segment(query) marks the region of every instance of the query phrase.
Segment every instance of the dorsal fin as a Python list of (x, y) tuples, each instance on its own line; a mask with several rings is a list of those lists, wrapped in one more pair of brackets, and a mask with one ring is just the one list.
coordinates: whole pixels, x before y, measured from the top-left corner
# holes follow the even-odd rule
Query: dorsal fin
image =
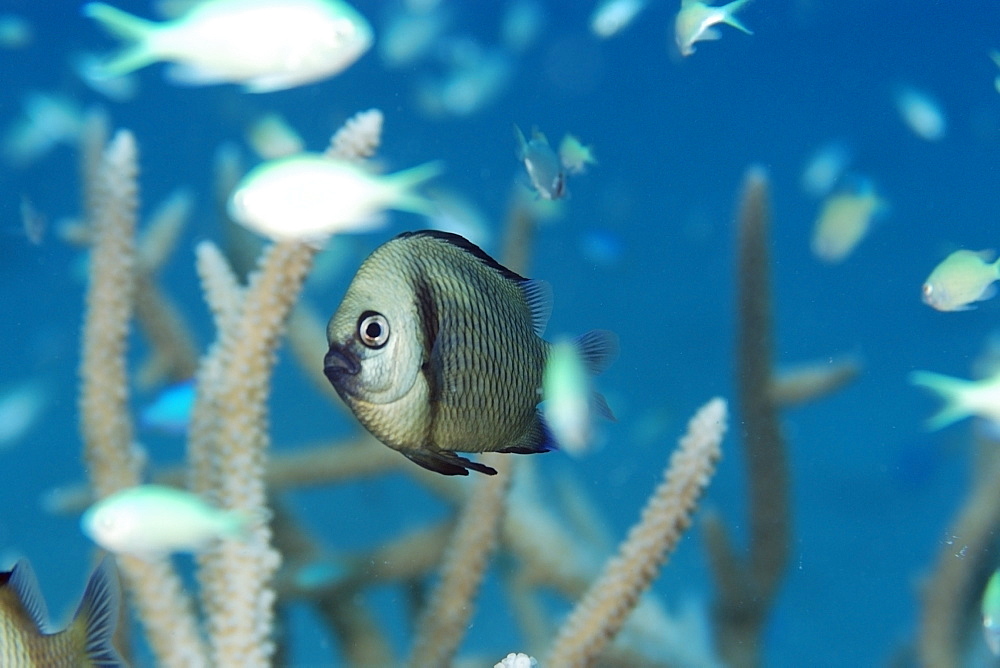
[(532, 327), (536, 335), (542, 337), (552, 312), (553, 298), (552, 286), (546, 281), (538, 279), (529, 279), (524, 281), (520, 285), (531, 314)]
[(528, 280), (524, 277), (503, 266), (479, 247), (458, 234), (436, 230), (420, 230), (416, 231), (404, 232), (395, 237), (399, 239), (426, 237), (433, 238), (452, 245), (470, 254), (487, 266), (497, 271), (506, 278), (519, 283)]
[(83, 597), (72, 622), (72, 627), (83, 626), (85, 655), (95, 668), (117, 668), (126, 665), (111, 642), (118, 622), (121, 593), (117, 570), (112, 558), (104, 557), (90, 576)]
[(435, 230), (420, 230), (400, 233), (396, 238), (401, 239), (424, 237), (432, 238), (451, 245), (469, 254), (486, 266), (498, 272), (504, 278), (515, 282), (522, 291), (530, 312), (533, 329), (538, 337), (543, 334), (552, 310), (553, 297), (551, 285), (547, 281), (536, 279), (528, 279), (503, 266), (479, 247), (461, 236), (453, 233)]
[(25, 559), (19, 559), (14, 565), (11, 571), (0, 576), (0, 585), (9, 587), (17, 597), (25, 611), (40, 633), (47, 634), (51, 632), (49, 628), (49, 619), (46, 604), (41, 594), (37, 579), (29, 562)]

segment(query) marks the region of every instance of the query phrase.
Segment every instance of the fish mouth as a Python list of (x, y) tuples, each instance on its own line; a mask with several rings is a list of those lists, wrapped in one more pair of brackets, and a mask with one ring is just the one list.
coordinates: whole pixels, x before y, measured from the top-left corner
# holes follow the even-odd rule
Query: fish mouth
[(344, 376), (356, 376), (361, 370), (360, 358), (348, 348), (332, 344), (324, 358), (324, 374), (335, 388), (340, 385)]

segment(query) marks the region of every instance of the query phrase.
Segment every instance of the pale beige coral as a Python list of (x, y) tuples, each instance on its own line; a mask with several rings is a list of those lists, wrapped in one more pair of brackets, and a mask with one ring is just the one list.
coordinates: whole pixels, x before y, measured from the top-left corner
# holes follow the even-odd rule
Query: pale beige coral
[[(80, 405), (81, 427), (89, 475), (97, 498), (141, 482), (142, 456), (133, 442), (133, 430), (128, 403), (128, 382), (125, 364), (125, 348), (132, 309), (135, 262), (134, 236), (137, 205), (137, 152), (134, 137), (124, 130), (115, 135), (98, 167), (89, 167), (88, 174), (100, 182), (86, 189), (93, 192), (87, 203), (92, 245), (86, 315), (83, 332)], [(191, 602), (167, 558), (143, 560), (136, 557), (119, 557), (118, 561), (148, 635), (149, 641), (162, 666), (207, 666)]]
[(544, 665), (555, 667), (591, 665), (609, 642), (613, 639), (648, 587), (690, 523), (692, 514), (702, 493), (712, 476), (721, 453), (720, 446), (727, 424), (726, 403), (717, 397), (701, 408), (689, 422), (688, 431), (671, 457), (663, 479), (643, 510), (641, 519), (630, 531), (615, 557), (606, 564), (601, 574), (561, 628)]

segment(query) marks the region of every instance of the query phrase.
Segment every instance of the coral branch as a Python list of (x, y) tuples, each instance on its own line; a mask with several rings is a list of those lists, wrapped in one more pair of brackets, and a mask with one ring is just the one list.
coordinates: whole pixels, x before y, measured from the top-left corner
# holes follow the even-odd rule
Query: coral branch
[[(137, 153), (134, 139), (130, 133), (121, 130), (113, 139), (95, 176), (100, 182), (86, 189), (94, 193), (88, 213), (92, 244), (87, 309), (83, 331), (80, 411), (85, 457), (96, 498), (100, 498), (123, 488), (140, 484), (143, 459), (133, 444), (133, 427), (129, 413), (125, 352), (128, 326), (133, 306), (135, 263), (134, 237), (137, 205)], [(119, 563), (159, 664), (166, 666), (190, 667), (207, 665), (190, 602), (168, 560), (160, 558), (145, 561), (136, 557), (119, 557)]]
[(224, 314), (217, 318), (224, 327), (198, 374), (198, 392), (189, 445), (193, 487), (222, 507), (238, 511), (255, 521), (247, 536), (237, 540), (226, 540), (200, 557), (203, 606), (207, 614), (214, 665), (222, 666), (267, 666), (275, 648), (271, 638), (274, 598), (272, 579), (281, 559), (271, 545), (271, 532), (265, 520), (268, 513), (264, 479), (266, 451), (269, 445), (267, 403), (276, 349), (287, 315), (298, 296), (316, 250), (306, 244), (289, 242), (270, 246), (261, 261), (261, 268), (251, 277), (235, 319), (224, 305), (212, 304)]
[(733, 666), (752, 666), (758, 663), (761, 631), (787, 564), (790, 538), (789, 481), (788, 463), (775, 400), (771, 390), (773, 381), (770, 270), (768, 229), (770, 225), (769, 180), (762, 168), (750, 168), (745, 175), (738, 219), (737, 262), (737, 299), (738, 325), (736, 354), (738, 397), (746, 464), (750, 519), (749, 554), (746, 563), (738, 557), (721, 523), (714, 520), (707, 525), (706, 544), (718, 589), (718, 596), (714, 611), (717, 645), (724, 660)]
[(616, 557), (608, 562), (597, 579), (560, 629), (545, 665), (554, 667), (590, 665), (617, 633), (638, 602), (640, 596), (650, 586), (690, 523), (692, 514), (703, 491), (710, 481), (721, 453), (720, 446), (727, 422), (725, 401), (717, 397), (704, 405), (689, 422), (688, 431), (671, 457), (662, 481), (648, 501), (640, 519), (620, 546)]
[[(948, 532), (953, 538), (941, 546), (934, 571), (925, 589), (919, 632), (918, 648), (921, 665), (948, 668), (969, 665), (962, 657), (970, 619), (974, 617), (987, 579), (996, 566), (997, 556), (996, 536), (1000, 523), (1000, 495), (997, 491), (1000, 480), (1000, 451), (995, 440), (979, 434), (977, 446), (980, 452), (975, 483)], [(981, 643), (981, 635), (977, 633), (974, 640)]]

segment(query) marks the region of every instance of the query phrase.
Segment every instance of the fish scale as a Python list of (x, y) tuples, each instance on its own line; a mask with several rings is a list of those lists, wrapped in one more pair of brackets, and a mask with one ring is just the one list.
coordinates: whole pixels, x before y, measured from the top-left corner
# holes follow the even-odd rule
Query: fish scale
[[(527, 427), (513, 428), (531, 417), (532, 411), (514, 411), (520, 392), (540, 385), (540, 373), (534, 373), (532, 360), (520, 353), (531, 350), (544, 361), (544, 348), (533, 344), (531, 338), (541, 342), (530, 330), (530, 318), (524, 309), (514, 308), (516, 291), (509, 290), (511, 301), (500, 300), (494, 306), (468, 296), (490, 290), (490, 281), (472, 273), (468, 282), (447, 281), (445, 291), (465, 296), (470, 309), (468, 313), (456, 310), (442, 328), (454, 330), (460, 338), (459, 348), (467, 350), (467, 354), (455, 356), (468, 360), (470, 372), (458, 378), (468, 378), (483, 385), (469, 387), (467, 392), (459, 388), (436, 404), (435, 431), (436, 442), (445, 449), (460, 448), (464, 451), (481, 451), (497, 449), (517, 438)], [(523, 326), (506, 332), (514, 345), (504, 346), (497, 344), (505, 330), (502, 323), (520, 321)], [(464, 430), (454, 428), (460, 424), (472, 427), (467, 435)]]

